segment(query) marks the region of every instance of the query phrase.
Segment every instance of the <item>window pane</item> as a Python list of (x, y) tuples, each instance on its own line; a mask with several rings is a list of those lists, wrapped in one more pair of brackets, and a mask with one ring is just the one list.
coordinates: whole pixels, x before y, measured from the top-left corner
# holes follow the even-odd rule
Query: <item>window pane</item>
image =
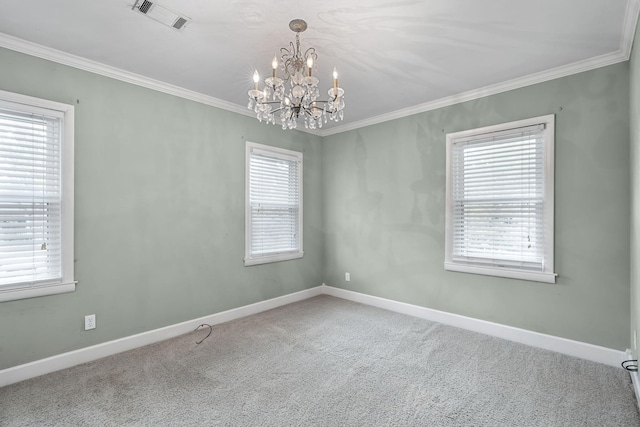
[(53, 281), (60, 281), (62, 277), (62, 227), (61, 214), (62, 198), (61, 165), (61, 119), (32, 113), (0, 109), (0, 286)]
[(481, 267), (547, 273), (552, 263), (553, 193), (547, 182), (553, 171), (547, 170), (548, 144), (554, 144), (545, 121), (531, 124), (532, 119), (519, 126), (508, 124), (447, 135), (448, 162), (447, 189), (448, 206), (447, 215), (447, 242), (446, 265), (454, 264)]
[(301, 228), (301, 154), (287, 150), (277, 149), (252, 143), (248, 152), (248, 171), (247, 242), (248, 247), (245, 260), (284, 256), (288, 254), (298, 254), (302, 252)]

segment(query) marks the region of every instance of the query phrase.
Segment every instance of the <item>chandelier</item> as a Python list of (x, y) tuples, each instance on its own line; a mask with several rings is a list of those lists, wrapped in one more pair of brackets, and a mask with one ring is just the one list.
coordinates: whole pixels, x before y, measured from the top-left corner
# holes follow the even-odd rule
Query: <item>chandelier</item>
[[(260, 90), (260, 77), (256, 69), (253, 76), (254, 88), (248, 92), (249, 96), (248, 108), (254, 111), (259, 121), (275, 124), (277, 120), (281, 125), (283, 130), (296, 128), (299, 122), (304, 121), (305, 128), (310, 129), (321, 128), (323, 124), (330, 120), (337, 122), (343, 120), (344, 98), (344, 90), (338, 86), (338, 77), (336, 69), (333, 70), (333, 87), (328, 90), (328, 98), (324, 100), (320, 99), (320, 92), (318, 88), (319, 80), (311, 74), (318, 56), (314, 48), (310, 47), (303, 54), (300, 47), (299, 33), (305, 31), (307, 27), (306, 21), (296, 18), (289, 23), (289, 28), (296, 33), (295, 46), (292, 41), (289, 48), (281, 47), (281, 68), (284, 73), (283, 78), (276, 76), (279, 64), (276, 54), (272, 61), (272, 76), (264, 79), (264, 88)], [(290, 88), (285, 88), (288, 81)]]

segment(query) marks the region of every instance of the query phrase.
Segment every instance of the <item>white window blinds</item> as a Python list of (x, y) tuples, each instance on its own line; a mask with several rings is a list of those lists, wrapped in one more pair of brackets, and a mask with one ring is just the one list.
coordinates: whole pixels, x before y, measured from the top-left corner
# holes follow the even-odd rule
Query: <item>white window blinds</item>
[(553, 202), (549, 200), (549, 172), (547, 168), (547, 123), (540, 123), (486, 133), (454, 135), (449, 142), (449, 218), (447, 262), (451, 264), (502, 269), (538, 273), (545, 273), (552, 269), (553, 221)]
[(62, 225), (61, 218), (62, 196), (61, 149), (62, 115), (46, 115), (16, 111), (0, 108), (0, 286), (4, 286), (61, 280), (62, 276)]
[(248, 153), (247, 224), (247, 246), (245, 260), (246, 265), (285, 260), (302, 256), (302, 153), (251, 143), (247, 144)]

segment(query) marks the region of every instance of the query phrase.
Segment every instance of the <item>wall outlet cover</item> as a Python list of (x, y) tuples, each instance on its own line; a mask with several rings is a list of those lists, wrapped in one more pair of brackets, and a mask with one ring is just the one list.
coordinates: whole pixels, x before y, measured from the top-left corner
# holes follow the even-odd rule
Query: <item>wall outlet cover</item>
[(89, 315), (85, 316), (85, 330), (89, 330), (97, 328), (96, 327), (96, 318), (95, 314), (91, 314), (93, 315)]

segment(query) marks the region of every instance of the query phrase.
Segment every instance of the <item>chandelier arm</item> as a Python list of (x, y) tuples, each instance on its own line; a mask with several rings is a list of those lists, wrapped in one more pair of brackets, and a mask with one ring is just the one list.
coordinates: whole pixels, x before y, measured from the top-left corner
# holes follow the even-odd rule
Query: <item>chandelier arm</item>
[(314, 118), (313, 113), (312, 115), (311, 109), (304, 108), (304, 113), (310, 117), (310, 118)]
[(314, 47), (311, 47), (307, 49), (304, 54), (304, 58), (308, 58), (308, 57), (310, 54), (313, 58), (314, 62), (316, 61), (318, 56), (316, 52)]
[(281, 53), (281, 58), (283, 62), (283, 66), (285, 74), (285, 81), (289, 79), (292, 75), (291, 70), (292, 68), (295, 74), (295, 68), (296, 48), (292, 41), (290, 44), (290, 49), (283, 47), (280, 49)]
[(320, 103), (331, 103), (336, 101), (337, 97), (331, 100), (316, 100), (313, 102)]
[(281, 50), (281, 54), (286, 55), (292, 56), (295, 51), (295, 47), (293, 43), (294, 42), (290, 42), (290, 49), (283, 47), (279, 50)]

